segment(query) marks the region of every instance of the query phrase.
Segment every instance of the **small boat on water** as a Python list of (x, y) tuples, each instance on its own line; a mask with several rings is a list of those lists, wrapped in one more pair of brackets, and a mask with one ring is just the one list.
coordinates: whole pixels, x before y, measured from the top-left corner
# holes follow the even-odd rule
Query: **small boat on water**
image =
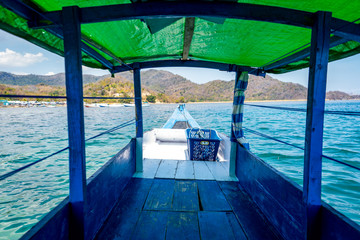
[(102, 108), (106, 107), (113, 108), (122, 107), (125, 105), (121, 104), (100, 104), (97, 103), (93, 104), (84, 104), (85, 107), (90, 108), (100, 107)]
[[(135, 107), (135, 104), (133, 103), (131, 104), (124, 104), (124, 107)], [(142, 107), (147, 107), (151, 105), (148, 103), (144, 103), (143, 102)]]
[(113, 103), (115, 104), (108, 104), (108, 107), (112, 108), (123, 107), (124, 107), (124, 104), (119, 104)]

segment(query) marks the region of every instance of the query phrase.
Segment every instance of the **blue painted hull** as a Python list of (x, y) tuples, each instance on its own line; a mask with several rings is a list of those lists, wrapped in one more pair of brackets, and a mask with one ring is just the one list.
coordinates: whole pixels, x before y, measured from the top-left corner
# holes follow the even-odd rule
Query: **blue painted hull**
[[(222, 182), (213, 183), (206, 181), (196, 181), (200, 196), (202, 189), (208, 185), (220, 186), (227, 197), (227, 201), (232, 207), (233, 212), (243, 224), (241, 228), (235, 232), (239, 234), (242, 229), (250, 239), (284, 239), (299, 240), (304, 239), (305, 233), (304, 216), (305, 212), (302, 197), (302, 190), (287, 178), (247, 150), (238, 145), (238, 156), (236, 160), (238, 167), (236, 174), (240, 181), (236, 183)], [(135, 172), (135, 141), (133, 141), (102, 167), (88, 180), (87, 189), (87, 204), (84, 210), (86, 218), (85, 222), (87, 231), (84, 239), (93, 239), (100, 230), (110, 228), (112, 234), (115, 230), (124, 231), (130, 228), (131, 232), (137, 232), (132, 231), (142, 209), (144, 199), (140, 196), (147, 196), (142, 189), (147, 187), (147, 183), (138, 184), (128, 191), (123, 191), (129, 182), (135, 180), (131, 177)], [(67, 198), (54, 209), (21, 238), (24, 239), (69, 239), (71, 219), (70, 215), (71, 207)], [(318, 222), (321, 239), (345, 239), (356, 240), (360, 239), (360, 227), (350, 220), (326, 204), (322, 203)], [(106, 220), (120, 198), (125, 204), (119, 205), (120, 209), (128, 209), (142, 199), (143, 201), (138, 208), (129, 212), (129, 218), (124, 218), (122, 222), (113, 226), (104, 226), (110, 221)], [(163, 194), (150, 195), (150, 197), (162, 199), (169, 195), (180, 196), (179, 194), (173, 194), (174, 188), (164, 189), (162, 184), (155, 188)], [(208, 203), (215, 203), (214, 207), (219, 208), (218, 198), (212, 198), (217, 195), (211, 194), (202, 196), (202, 208)], [(204, 221), (203, 214), (207, 211), (200, 211), (198, 216), (200, 224)], [(213, 191), (214, 187), (209, 186), (207, 191)], [(219, 220), (211, 218), (209, 223)], [(121, 219), (120, 215), (116, 215), (115, 219)], [(273, 232), (277, 236), (267, 236)], [(215, 224), (225, 224), (225, 221)], [(171, 196), (168, 201), (173, 202)], [(264, 231), (265, 227), (271, 231)], [(128, 198), (134, 198), (131, 202)], [(200, 227), (206, 227), (206, 223)], [(261, 215), (256, 215), (259, 211)], [(264, 220), (261, 216), (265, 216)], [(196, 225), (198, 221), (194, 221)]]

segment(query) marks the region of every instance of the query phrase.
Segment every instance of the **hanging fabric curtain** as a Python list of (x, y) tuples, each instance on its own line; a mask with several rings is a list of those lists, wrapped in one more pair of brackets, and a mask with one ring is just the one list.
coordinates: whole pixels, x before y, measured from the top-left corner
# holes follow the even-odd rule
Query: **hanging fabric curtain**
[(232, 123), (232, 134), (231, 141), (235, 142), (237, 141), (247, 149), (249, 149), (249, 144), (247, 140), (245, 139), (244, 134), (242, 127), (243, 119), (243, 115), (245, 95), (245, 91), (247, 87), (248, 83), (248, 72), (237, 72), (235, 81), (234, 96), (233, 102)]

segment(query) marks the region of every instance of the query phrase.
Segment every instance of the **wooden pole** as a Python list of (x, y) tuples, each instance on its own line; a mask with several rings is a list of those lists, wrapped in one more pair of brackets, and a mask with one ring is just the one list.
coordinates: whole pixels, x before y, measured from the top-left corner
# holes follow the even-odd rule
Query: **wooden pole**
[(321, 229), (320, 215), (321, 199), (321, 183), (322, 161), (323, 133), (324, 114), (326, 91), (326, 85), (328, 58), (329, 52), (330, 33), (331, 13), (327, 12), (317, 12), (315, 22), (312, 31), (308, 89), (307, 111), (306, 124), (305, 146), (304, 167), (303, 195), (306, 211), (306, 232), (305, 239), (320, 239)]
[(65, 67), (66, 81), (67, 109), (69, 145), (69, 170), (70, 186), (69, 197), (71, 213), (70, 214), (70, 239), (84, 239), (85, 227), (84, 212), (84, 208), (86, 196), (86, 183), (85, 150), (84, 123), (83, 100), (82, 62), (81, 53), (81, 28), (79, 20), (79, 7), (64, 7), (62, 11), (62, 15), (64, 39)]
[[(229, 176), (231, 177), (235, 177), (236, 175), (236, 165), (237, 151), (238, 143), (236, 139), (236, 137), (234, 133), (233, 125), (234, 123), (233, 116), (232, 114), (231, 129), (231, 135), (230, 139), (231, 141), (230, 160), (229, 169)], [(236, 72), (234, 89), (233, 104), (234, 107), (234, 104), (238, 104), (235, 101), (235, 91), (237, 82), (241, 74), (242, 73), (238, 71)]]
[(142, 172), (143, 170), (143, 148), (142, 150), (143, 144), (143, 122), (142, 109), (141, 88), (141, 78), (140, 69), (138, 68), (134, 68), (134, 87), (135, 97), (136, 129), (136, 171), (138, 172)]

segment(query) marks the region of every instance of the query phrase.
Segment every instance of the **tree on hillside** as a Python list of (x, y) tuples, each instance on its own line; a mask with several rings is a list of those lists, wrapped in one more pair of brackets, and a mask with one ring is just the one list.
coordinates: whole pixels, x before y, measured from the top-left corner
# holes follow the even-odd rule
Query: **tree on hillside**
[(179, 98), (176, 102), (177, 103), (186, 103), (185, 98), (183, 96)]
[(146, 95), (146, 100), (151, 103), (155, 103), (156, 99), (156, 96), (152, 95), (148, 95), (147, 97)]

